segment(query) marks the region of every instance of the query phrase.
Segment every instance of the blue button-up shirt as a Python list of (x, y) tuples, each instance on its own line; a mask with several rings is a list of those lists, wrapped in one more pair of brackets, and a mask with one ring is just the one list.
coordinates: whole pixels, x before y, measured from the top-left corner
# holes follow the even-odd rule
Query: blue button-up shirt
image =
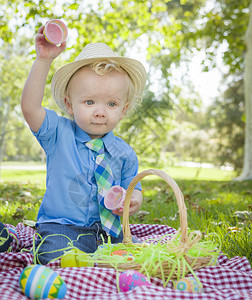
[[(72, 224), (82, 226), (91, 226), (95, 221), (100, 221), (98, 204), (97, 199), (97, 186), (94, 173), (96, 154), (84, 144), (90, 140), (89, 135), (77, 126), (75, 122), (63, 117), (58, 116), (54, 111), (46, 109), (46, 116), (44, 121), (37, 133), (32, 132), (46, 153), (47, 161), (46, 191), (39, 209), (37, 221), (37, 227), (40, 223), (53, 222), (63, 224)], [(133, 149), (124, 141), (121, 138), (114, 136), (113, 132), (110, 132), (102, 138), (105, 146), (105, 157), (111, 168), (114, 178), (115, 184), (127, 189), (130, 182), (136, 175), (138, 171), (138, 162), (137, 157)], [(141, 190), (141, 185), (138, 183), (135, 188)]]

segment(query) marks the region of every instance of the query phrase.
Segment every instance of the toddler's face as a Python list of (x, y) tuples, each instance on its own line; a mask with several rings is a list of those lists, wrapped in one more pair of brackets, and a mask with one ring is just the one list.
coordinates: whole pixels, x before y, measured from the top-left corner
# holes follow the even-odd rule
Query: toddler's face
[(74, 116), (75, 121), (80, 128), (89, 134), (92, 139), (102, 137), (107, 133), (115, 128), (115, 127), (122, 118), (126, 110), (128, 105), (126, 102), (129, 83), (129, 79), (126, 74), (115, 71), (109, 72), (103, 75), (99, 75), (88, 66), (82, 68), (76, 72), (69, 83), (69, 99), (65, 99), (65, 100), (69, 113)]

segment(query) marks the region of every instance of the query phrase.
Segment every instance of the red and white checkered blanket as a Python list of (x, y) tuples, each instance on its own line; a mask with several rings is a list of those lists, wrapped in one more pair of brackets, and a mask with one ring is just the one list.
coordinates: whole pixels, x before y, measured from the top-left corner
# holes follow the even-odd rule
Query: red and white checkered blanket
[[(215, 299), (252, 299), (252, 272), (251, 267), (248, 261), (245, 257), (236, 257), (229, 259), (222, 254), (219, 258), (219, 265), (204, 268), (196, 272), (203, 286), (204, 292), (200, 294), (176, 291), (172, 289), (172, 283), (170, 282), (167, 287), (163, 288), (162, 281), (156, 278), (151, 279), (151, 286), (142, 286), (125, 293), (117, 291), (116, 278), (116, 271), (113, 269), (108, 269), (96, 267), (92, 268), (60, 268), (60, 260), (47, 265), (58, 273), (66, 283), (67, 287), (67, 292), (64, 299), (78, 300), (83, 299), (87, 300), (102, 299), (114, 300), (119, 299), (142, 299), (146, 300), (151, 299), (204, 299), (208, 300)], [(23, 248), (29, 249), (32, 245), (32, 238), (35, 231), (31, 228), (20, 223), (15, 227), (8, 225), (10, 227), (15, 228), (19, 236), (19, 243), (13, 242), (13, 250), (9, 253), (0, 253), (0, 300), (15, 300), (28, 299), (22, 292), (19, 286), (19, 277), (21, 272), (27, 265), (32, 264), (33, 255), (29, 253), (20, 253)], [(135, 224), (130, 226), (131, 234), (143, 241), (151, 238), (158, 241), (165, 234), (172, 234), (176, 232), (174, 229), (164, 225), (145, 225)]]

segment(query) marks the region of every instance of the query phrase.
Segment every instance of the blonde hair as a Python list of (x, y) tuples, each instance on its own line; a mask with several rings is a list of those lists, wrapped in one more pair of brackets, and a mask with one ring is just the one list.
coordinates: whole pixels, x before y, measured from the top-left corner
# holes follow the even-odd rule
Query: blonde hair
[(91, 64), (84, 66), (79, 69), (72, 75), (67, 84), (65, 94), (66, 97), (69, 98), (69, 84), (74, 75), (81, 69), (88, 66), (99, 75), (104, 75), (109, 72), (114, 71), (118, 71), (118, 72), (126, 74), (129, 80), (129, 83), (127, 96), (126, 103), (128, 103), (128, 107), (127, 112), (131, 111), (140, 101), (142, 96), (136, 95), (136, 89), (128, 73), (116, 62), (110, 59), (106, 59), (104, 60), (98, 60), (95, 62)]

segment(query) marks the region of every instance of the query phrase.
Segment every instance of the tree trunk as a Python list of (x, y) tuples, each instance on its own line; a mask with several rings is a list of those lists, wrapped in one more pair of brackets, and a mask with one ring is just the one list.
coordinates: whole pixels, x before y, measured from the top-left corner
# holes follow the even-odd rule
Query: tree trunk
[(245, 98), (245, 112), (246, 116), (245, 131), (244, 159), (243, 165), (243, 169), (241, 175), (235, 180), (252, 180), (252, 0), (249, 7), (250, 11), (250, 16), (249, 23), (245, 37), (246, 48), (245, 59), (244, 82), (245, 94), (244, 92)]

